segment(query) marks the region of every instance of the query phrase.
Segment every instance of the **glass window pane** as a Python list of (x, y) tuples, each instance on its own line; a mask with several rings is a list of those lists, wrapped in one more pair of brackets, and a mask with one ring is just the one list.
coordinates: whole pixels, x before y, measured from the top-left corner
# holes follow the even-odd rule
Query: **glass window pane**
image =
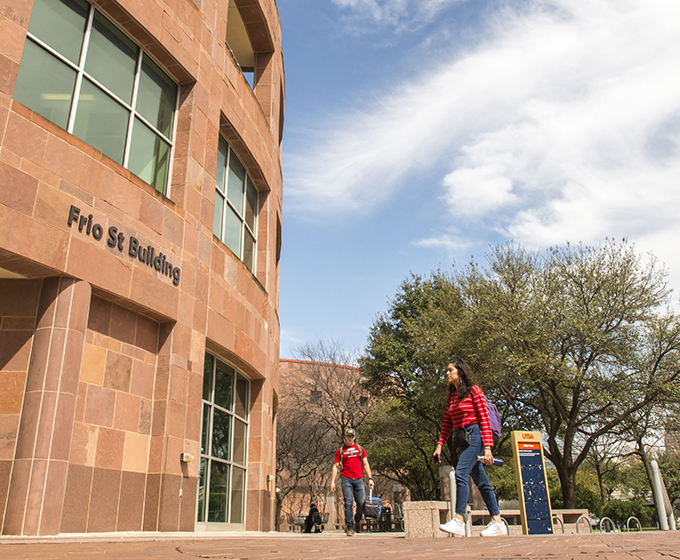
[(209, 401), (211, 400), (212, 384), (212, 379), (213, 365), (214, 359), (212, 355), (206, 353), (204, 363), (203, 386), (203, 391), (202, 396), (203, 400)]
[(234, 370), (229, 366), (219, 361), (218, 360), (216, 371), (214, 403), (221, 407), (230, 411), (232, 410), (232, 391)]
[(200, 461), (199, 472), (198, 497), (198, 501), (197, 522), (205, 522), (205, 502), (207, 475), (208, 460), (202, 457)]
[(233, 205), (239, 214), (239, 215), (243, 215), (243, 199), (245, 176), (246, 175), (244, 166), (240, 162), (231, 150), (229, 161), (228, 186), (228, 191), (227, 196), (229, 200)]
[(247, 379), (239, 375), (237, 376), (236, 387), (235, 413), (241, 417), (247, 420), (249, 411), (248, 400), (248, 389), (249, 383)]
[(225, 175), (227, 158), (228, 146), (225, 140), (220, 136), (219, 140), (218, 151), (217, 165), (216, 174), (216, 183), (217, 187), (223, 194), (226, 192), (224, 186)]
[(100, 12), (95, 12), (87, 54), (85, 66), (85, 71), (87, 72), (126, 103), (130, 104), (131, 100), (137, 59), (138, 47), (107, 19)]
[(122, 164), (129, 114), (125, 108), (87, 80), (83, 80), (79, 97), (73, 134), (102, 152), (115, 161)]
[(231, 506), (230, 523), (244, 523), (244, 509), (243, 505), (244, 501), (245, 481), (245, 470), (233, 467), (233, 475), (231, 495)]
[(170, 146), (139, 119), (135, 119), (132, 135), (128, 164), (128, 169), (134, 173), (161, 193), (165, 194), (169, 171), (170, 159)]
[(213, 412), (212, 443), (211, 456), (226, 460), (230, 460), (230, 451), (231, 421), (232, 417), (228, 414), (214, 407)]
[(169, 139), (172, 133), (173, 119), (177, 90), (176, 84), (147, 56), (143, 54), (143, 59), (136, 104), (136, 110), (164, 135)]
[(234, 429), (233, 458), (233, 462), (245, 466), (246, 460), (246, 424), (238, 419), (234, 419)]
[(208, 522), (227, 522), (227, 497), (229, 485), (229, 466), (217, 461), (211, 461), (210, 478), (210, 490), (209, 501)]
[(255, 250), (255, 242), (250, 233), (246, 231), (244, 235), (244, 244), (243, 257), (242, 259), (247, 268), (253, 273), (254, 268)]
[(225, 218), (226, 222), (224, 230), (224, 242), (240, 259), (241, 255), (241, 243), (242, 223), (240, 219), (236, 214), (231, 207), (227, 205), (225, 209)]
[(201, 444), (201, 453), (208, 455), (210, 451), (209, 448), (210, 420), (212, 407), (203, 403), (202, 427)]
[(215, 192), (215, 202), (214, 213), (213, 228), (213, 232), (217, 237), (221, 239), (222, 235), (223, 214), (224, 206), (224, 199), (217, 189)]
[(56, 51), (75, 64), (79, 63), (89, 7), (84, 0), (35, 0), (29, 27), (29, 31)]
[(25, 44), (14, 92), (14, 99), (23, 104), (62, 128), (67, 129), (69, 115), (76, 78), (76, 72), (32, 41), (27, 39)]
[(256, 222), (258, 198), (258, 195), (256, 190), (248, 180), (246, 196), (245, 221), (255, 235), (256, 233)]

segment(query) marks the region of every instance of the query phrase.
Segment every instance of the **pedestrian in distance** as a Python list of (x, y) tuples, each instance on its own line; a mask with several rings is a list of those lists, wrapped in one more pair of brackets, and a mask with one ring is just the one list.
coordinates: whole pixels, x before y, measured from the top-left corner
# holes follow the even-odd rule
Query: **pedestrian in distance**
[[(313, 528), (315, 524), (315, 517), (319, 518), (316, 521), (320, 522), (320, 516), (319, 511), (315, 503), (311, 503), (309, 512), (305, 520), (305, 526), (304, 533), (311, 533)], [(314, 532), (320, 532), (318, 526)]]
[[(341, 475), (341, 485), (345, 508), (346, 534), (353, 537), (356, 531), (360, 531), (360, 525), (363, 513), (365, 498), (365, 489), (363, 479), (364, 471), (368, 477), (368, 482), (371, 489), (374, 485), (369, 464), (365, 450), (355, 442), (356, 435), (354, 429), (348, 428), (344, 435), (344, 445), (336, 451), (331, 477), (331, 493), (335, 492), (335, 482), (339, 470)], [(356, 514), (353, 514), (353, 505), (356, 501)]]
[[(475, 384), (471, 367), (462, 359), (454, 359), (447, 367), (446, 374), (449, 385), (449, 389), (440, 437), (433, 455), (433, 460), (441, 463), (441, 449), (454, 429), (454, 446), (460, 449), (459, 459), (455, 469), (456, 492), (455, 518), (440, 526), (440, 530), (456, 535), (465, 536), (465, 526), (464, 522), (469, 494), (469, 478), (472, 477), (480, 492), (492, 519), (486, 529), (482, 530), (481, 535), (485, 537), (507, 535), (507, 529), (501, 518), (498, 504), (483, 465), (492, 465), (494, 460), (492, 452), (493, 439), (485, 395), (480, 387)], [(483, 460), (477, 459), (483, 456)]]

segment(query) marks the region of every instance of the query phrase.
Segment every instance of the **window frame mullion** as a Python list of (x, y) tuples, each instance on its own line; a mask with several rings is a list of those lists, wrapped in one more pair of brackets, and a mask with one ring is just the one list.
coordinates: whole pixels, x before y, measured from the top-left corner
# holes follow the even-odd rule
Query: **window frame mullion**
[(128, 169), (130, 149), (131, 144), (134, 121), (136, 117), (136, 104), (141, 71), (142, 59), (144, 52), (141, 46), (138, 50), (138, 55), (133, 86), (133, 93), (131, 101), (131, 107), (126, 135), (126, 139), (123, 162), (123, 166)]
[(77, 68), (77, 73), (67, 128), (68, 133), (73, 134), (76, 115), (78, 108), (78, 101), (82, 84), (85, 64), (88, 51), (95, 9), (93, 4), (89, 4), (89, 9), (86, 27)]

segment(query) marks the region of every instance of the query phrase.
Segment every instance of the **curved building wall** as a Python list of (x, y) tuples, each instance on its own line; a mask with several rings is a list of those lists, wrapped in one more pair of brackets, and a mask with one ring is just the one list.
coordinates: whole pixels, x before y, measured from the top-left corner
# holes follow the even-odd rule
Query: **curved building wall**
[(278, 297), (282, 186), (281, 166), (284, 84), (279, 22), (275, 0), (7, 0), (0, 16), (0, 233), (0, 526), (4, 535), (110, 531), (272, 530), (274, 519), (275, 428), (279, 342)]

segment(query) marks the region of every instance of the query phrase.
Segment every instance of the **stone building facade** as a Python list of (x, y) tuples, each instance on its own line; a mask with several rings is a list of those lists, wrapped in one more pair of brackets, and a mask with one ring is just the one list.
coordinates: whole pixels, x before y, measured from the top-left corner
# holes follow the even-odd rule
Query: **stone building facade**
[(114, 531), (272, 530), (274, 517), (275, 417), (277, 408), (279, 335), (278, 294), (282, 196), (281, 151), (284, 105), (284, 74), (276, 0), (5, 0), (0, 15), (0, 527), (3, 534), (45, 534)]

